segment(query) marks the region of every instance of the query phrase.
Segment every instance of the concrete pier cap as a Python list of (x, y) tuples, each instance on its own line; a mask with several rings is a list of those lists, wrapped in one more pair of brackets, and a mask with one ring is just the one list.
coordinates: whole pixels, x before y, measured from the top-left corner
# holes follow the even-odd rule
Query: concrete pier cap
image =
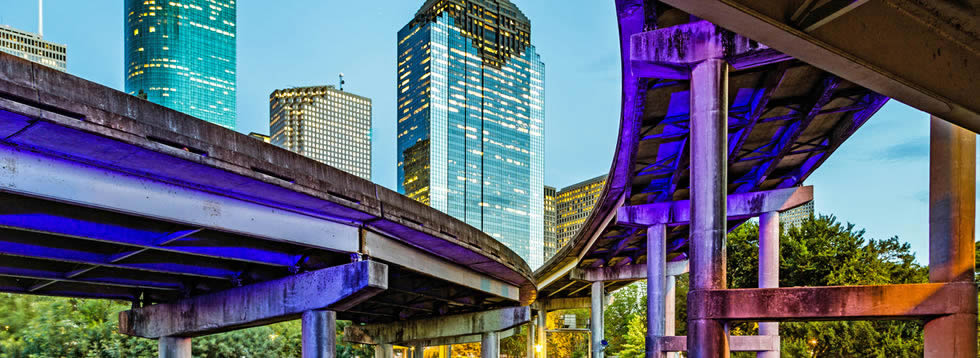
[(736, 69), (750, 68), (784, 60), (787, 56), (755, 41), (726, 30), (705, 20), (634, 34), (630, 38), (630, 58), (634, 75), (642, 77), (683, 80), (690, 79), (691, 73), (690, 66), (710, 59), (723, 58)]

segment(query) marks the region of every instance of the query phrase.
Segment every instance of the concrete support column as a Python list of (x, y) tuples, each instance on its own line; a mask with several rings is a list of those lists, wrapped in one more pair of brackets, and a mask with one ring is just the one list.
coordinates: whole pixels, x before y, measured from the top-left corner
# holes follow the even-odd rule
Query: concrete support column
[[(676, 276), (666, 276), (665, 301), (664, 310), (665, 315), (664, 326), (664, 336), (676, 336)], [(679, 352), (667, 352), (665, 355), (666, 358), (680, 358)]]
[(499, 358), (499, 337), (497, 332), (488, 332), (482, 334), (481, 345), (481, 358)]
[(159, 358), (192, 358), (191, 338), (175, 337), (162, 337), (158, 339), (159, 347)]
[[(727, 222), (726, 209), (727, 189), (728, 65), (723, 59), (707, 59), (692, 66), (690, 98), (691, 114), (691, 176), (690, 279), (690, 291), (726, 288), (726, 244)], [(689, 356), (693, 358), (730, 357), (726, 323), (716, 320), (688, 319), (688, 342)], [(688, 300), (688, 312), (694, 311), (693, 306), (701, 303)]]
[(445, 357), (447, 358), (451, 358), (452, 356), (452, 345), (447, 345), (445, 348)]
[[(932, 117), (930, 149), (929, 268), (930, 282), (974, 282), (975, 248), (976, 134), (936, 117)], [(924, 328), (924, 357), (947, 357), (956, 358), (977, 356), (976, 314), (956, 314), (937, 318), (927, 321)], [(963, 297), (964, 302), (977, 302), (976, 291), (971, 297)]]
[(546, 328), (547, 318), (547, 311), (543, 309), (539, 312), (538, 318), (537, 331), (537, 337), (536, 342), (540, 347), (540, 351), (535, 350), (538, 352), (537, 358), (547, 358), (547, 351), (548, 345)]
[(666, 225), (654, 225), (647, 228), (647, 321), (646, 350), (646, 358), (659, 358), (663, 357), (658, 344), (659, 338), (665, 335), (666, 328)]
[(533, 319), (527, 325), (527, 334), (526, 338), (527, 348), (527, 358), (535, 358), (535, 340), (536, 332)]
[(302, 332), (302, 358), (331, 358), (336, 356), (336, 313), (332, 311), (320, 310), (311, 310), (303, 313), (301, 318)]
[[(779, 287), (779, 270), (780, 226), (779, 212), (768, 212), (760, 216), (759, 229), (759, 255), (758, 284), (759, 288), (775, 288)], [(759, 322), (759, 336), (778, 336), (779, 324), (776, 322)], [(758, 358), (780, 358), (780, 351), (775, 351), (766, 351), (757, 353)]]
[(394, 356), (393, 345), (389, 344), (379, 344), (375, 346), (375, 358), (393, 358)]
[(603, 281), (592, 282), (591, 291), (591, 340), (592, 358), (603, 358), (603, 349), (602, 342), (604, 335), (604, 311), (605, 291)]

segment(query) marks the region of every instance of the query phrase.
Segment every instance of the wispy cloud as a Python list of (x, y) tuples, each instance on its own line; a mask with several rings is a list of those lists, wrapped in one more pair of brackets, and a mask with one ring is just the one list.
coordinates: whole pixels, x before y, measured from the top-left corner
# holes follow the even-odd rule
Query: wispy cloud
[(911, 140), (891, 145), (875, 155), (874, 155), (872, 159), (889, 161), (927, 158), (929, 153), (929, 137), (918, 137)]

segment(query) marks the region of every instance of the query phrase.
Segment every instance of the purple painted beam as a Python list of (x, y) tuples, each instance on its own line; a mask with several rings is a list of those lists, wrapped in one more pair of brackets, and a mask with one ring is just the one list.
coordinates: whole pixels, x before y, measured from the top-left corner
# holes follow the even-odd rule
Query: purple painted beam
[(342, 311), (363, 301), (386, 289), (388, 285), (388, 267), (384, 264), (372, 261), (362, 261), (305, 273), (276, 280), (263, 282), (185, 299), (174, 303), (160, 304), (121, 312), (119, 318), (119, 333), (148, 338), (156, 338), (168, 336), (193, 337), (298, 318), (305, 311), (326, 309)]
[[(813, 186), (808, 186), (748, 193), (728, 195), (727, 204), (727, 213), (729, 220), (749, 218), (757, 216), (767, 212), (787, 210), (813, 200)], [(690, 200), (683, 200), (671, 202), (620, 207), (617, 217), (617, 221), (619, 225), (646, 226), (659, 224), (676, 225), (690, 223)]]
[(977, 311), (977, 288), (974, 282), (938, 283), (868, 286), (847, 286), (706, 290), (692, 291), (689, 295), (689, 318), (737, 321), (803, 321), (826, 320), (875, 320), (884, 319), (925, 320), (941, 316), (964, 313), (976, 315)]

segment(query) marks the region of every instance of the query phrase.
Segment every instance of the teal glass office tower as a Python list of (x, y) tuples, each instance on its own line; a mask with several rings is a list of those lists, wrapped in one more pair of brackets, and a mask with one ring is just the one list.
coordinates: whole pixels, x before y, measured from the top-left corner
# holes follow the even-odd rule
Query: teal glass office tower
[(398, 136), (398, 178), (399, 192), (456, 217), (496, 238), (524, 258), (533, 269), (543, 264), (544, 79), (545, 67), (530, 40), (530, 21), (508, 0), (427, 0), (410, 23), (398, 32)]
[(125, 0), (125, 92), (134, 95), (144, 94), (147, 100), (234, 130), (236, 123), (236, 13), (237, 5), (235, 0)]

